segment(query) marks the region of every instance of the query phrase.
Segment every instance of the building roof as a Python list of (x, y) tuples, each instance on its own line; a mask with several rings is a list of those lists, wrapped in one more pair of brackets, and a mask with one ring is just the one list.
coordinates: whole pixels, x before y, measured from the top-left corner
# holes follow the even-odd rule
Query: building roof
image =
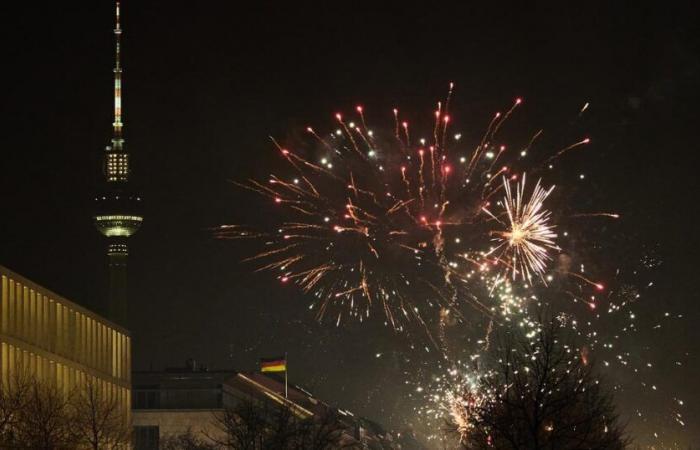
[(283, 378), (268, 375), (256, 372), (241, 372), (225, 381), (227, 386), (254, 397), (262, 396), (279, 404), (287, 406), (297, 411), (299, 416), (306, 417), (315, 416), (319, 417), (329, 414), (334, 414), (347, 426), (354, 429), (361, 430), (365, 438), (387, 439), (392, 440), (391, 435), (377, 422), (356, 415), (349, 411), (332, 406), (317, 398), (303, 388), (293, 384), (288, 384), (286, 399), (285, 395), (285, 384)]
[(82, 313), (91, 318), (108, 326), (125, 335), (130, 336), (129, 330), (90, 310), (68, 299), (45, 287), (40, 285), (25, 277), (11, 270), (4, 266), (0, 265), (0, 277), (6, 277), (22, 284), (22, 285), (41, 293), (51, 299)]

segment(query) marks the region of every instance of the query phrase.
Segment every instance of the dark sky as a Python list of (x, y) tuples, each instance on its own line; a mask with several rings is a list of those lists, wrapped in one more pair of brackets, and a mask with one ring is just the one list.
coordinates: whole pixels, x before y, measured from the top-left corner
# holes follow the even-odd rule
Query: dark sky
[[(190, 356), (216, 367), (254, 368), (258, 357), (288, 351), (292, 377), (308, 385), (321, 397), (396, 427), (410, 415), (399, 401), (401, 340), (372, 325), (336, 328), (331, 324), (316, 324), (293, 289), (279, 287), (270, 277), (251, 275), (240, 246), (213, 240), (208, 227), (243, 219), (256, 205), (229, 182), (267, 174), (276, 157), (267, 136), (284, 137), (303, 125), (330, 126), (332, 114), (361, 102), (379, 118), (396, 104), (417, 118), (426, 117), (452, 80), (457, 87), (453, 109), (471, 118), (488, 118), (519, 95), (527, 99), (524, 114), (532, 123), (551, 122), (590, 101), (586, 127), (594, 142), (587, 168), (594, 177), (595, 196), (606, 208), (622, 211), (627, 248), (617, 254), (627, 264), (650, 247), (663, 262), (654, 275), (655, 286), (639, 308), (650, 323), (667, 311), (685, 316), (661, 333), (642, 332), (657, 365), (653, 375), (664, 397), (683, 397), (686, 429), (679, 428), (653, 398), (638, 400), (657, 415), (645, 423), (630, 419), (635, 431), (644, 431), (643, 443), (656, 428), (663, 431), (663, 442), (700, 443), (699, 387), (700, 302), (696, 287), (697, 256), (697, 104), (700, 81), (700, 57), (693, 15), (664, 3), (652, 8), (637, 2), (611, 7), (586, 3), (508, 7), (501, 1), (492, 6), (454, 6), (446, 2), (426, 2), (421, 7), (363, 5), (352, 2), (283, 3), (257, 2), (256, 8), (231, 2), (123, 2), (125, 134), (145, 202), (145, 226), (130, 242), (130, 279), (134, 365), (138, 369), (179, 365)], [(91, 224), (91, 195), (98, 179), (100, 154), (110, 137), (113, 5), (107, 2), (14, 2), (13, 11), (3, 4), (2, 59), (6, 81), (2, 93), (0, 263), (88, 307), (99, 309), (105, 280), (105, 245)], [(375, 357), (375, 353), (392, 353), (393, 359)]]

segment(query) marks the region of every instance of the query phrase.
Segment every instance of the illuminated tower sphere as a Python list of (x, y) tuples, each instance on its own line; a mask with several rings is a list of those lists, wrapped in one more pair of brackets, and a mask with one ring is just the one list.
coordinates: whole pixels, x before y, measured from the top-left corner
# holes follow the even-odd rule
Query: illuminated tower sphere
[(141, 197), (130, 185), (129, 153), (125, 149), (124, 143), (121, 101), (122, 97), (122, 71), (120, 61), (121, 42), (120, 5), (118, 1), (116, 5), (115, 48), (114, 86), (114, 111), (113, 134), (110, 145), (105, 148), (103, 159), (103, 175), (99, 192), (95, 198), (96, 203), (94, 223), (99, 232), (107, 238), (107, 250), (109, 273), (109, 285), (107, 315), (110, 320), (123, 326), (127, 326), (127, 278), (128, 238), (139, 230), (143, 220), (140, 207)]

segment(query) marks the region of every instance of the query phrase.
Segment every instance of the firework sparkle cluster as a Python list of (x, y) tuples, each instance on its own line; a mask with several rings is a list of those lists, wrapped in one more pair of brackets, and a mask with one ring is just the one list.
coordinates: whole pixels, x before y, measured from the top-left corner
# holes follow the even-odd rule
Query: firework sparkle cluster
[[(653, 292), (654, 282), (647, 279), (659, 261), (651, 261), (646, 256), (638, 263), (639, 267), (627, 274), (617, 271), (604, 295), (585, 298), (568, 292), (569, 302), (561, 304), (535, 297), (529, 298), (527, 311), (519, 310), (517, 314), (510, 314), (511, 320), (496, 326), (501, 334), (518, 334), (522, 346), (514, 350), (512, 371), (515, 375), (529, 371), (536, 356), (545, 351), (539, 341), (541, 331), (553, 322), (565, 333), (572, 337), (571, 344), (565, 346), (564, 367), (585, 371), (593, 363), (597, 369), (589, 373), (595, 384), (602, 382), (632, 405), (640, 398), (654, 399), (652, 409), (638, 404), (625, 411), (624, 418), (634, 423), (635, 439), (657, 448), (683, 448), (676, 441), (679, 431), (686, 427), (687, 420), (684, 416), (685, 403), (655, 370), (664, 364), (654, 360), (652, 347), (640, 345), (640, 337), (650, 329), (659, 334), (663, 328), (673, 328), (685, 316), (665, 311), (658, 311), (642, 320), (636, 311), (639, 302)], [(476, 339), (459, 340), (463, 353), (435, 361), (433, 369), (417, 374), (409, 370), (404, 373), (408, 385), (413, 386), (413, 395), (418, 403), (413, 412), (427, 425), (426, 436), (440, 445), (451, 442), (451, 434), (456, 430), (460, 440), (466, 441), (474, 431), (484, 412), (500, 405), (500, 396), (509, 389), (509, 384), (497, 384), (499, 359), (494, 360), (493, 344), (477, 335)], [(681, 369), (685, 362), (678, 355), (670, 362), (673, 369)], [(446, 430), (446, 421), (455, 429)], [(544, 398), (557, 392), (544, 392)], [(549, 320), (546, 314), (557, 314)], [(633, 285), (628, 280), (637, 280)]]

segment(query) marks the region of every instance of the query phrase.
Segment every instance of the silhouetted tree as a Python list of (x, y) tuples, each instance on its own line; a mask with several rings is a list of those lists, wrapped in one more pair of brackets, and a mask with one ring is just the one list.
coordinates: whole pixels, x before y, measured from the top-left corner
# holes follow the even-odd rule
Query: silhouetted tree
[[(572, 334), (567, 331), (558, 320), (546, 320), (544, 325), (532, 335), (524, 336), (514, 332), (500, 334), (485, 364), (494, 370), (480, 379), (476, 393), (464, 392), (463, 399), (464, 417), (468, 417), (468, 424), (461, 423), (461, 445), (469, 449), (503, 449), (612, 450), (623, 449), (629, 443), (623, 427), (619, 422), (612, 396), (603, 386), (586, 351), (577, 346)], [(453, 422), (455, 430), (460, 424)]]
[(17, 415), (13, 430), (14, 443), (9, 448), (21, 448), (41, 450), (71, 449), (77, 446), (72, 421), (73, 411), (70, 399), (71, 393), (67, 393), (51, 384), (39, 382), (32, 379), (26, 392), (26, 397), (23, 402), (23, 406)]
[(110, 396), (102, 390), (98, 389), (93, 381), (89, 381), (84, 390), (76, 391), (72, 397), (71, 402), (73, 408), (72, 427), (77, 443), (82, 446), (96, 450), (105, 450), (123, 448), (130, 442), (130, 425), (126, 421), (127, 413), (123, 409), (115, 396)]
[(298, 425), (299, 431), (295, 449), (322, 450), (329, 450), (343, 448), (362, 448), (356, 445), (354, 439), (350, 439), (347, 428), (339, 419), (336, 413), (330, 410), (323, 414), (314, 416), (303, 421)]
[(215, 414), (215, 425), (223, 437), (216, 437), (209, 436), (213, 441), (225, 448), (240, 450), (259, 450), (263, 449), (267, 438), (268, 430), (268, 418), (269, 412), (267, 407), (258, 405), (251, 401), (241, 401), (233, 408), (227, 408), (222, 412)]
[(222, 448), (209, 440), (205, 440), (196, 435), (190, 428), (186, 432), (178, 435), (170, 436), (163, 439), (162, 438), (159, 446), (160, 450), (216, 450)]
[(8, 382), (0, 382), (0, 448), (11, 447), (15, 438), (20, 412), (24, 409), (29, 398), (29, 393), (33, 380), (29, 375), (21, 371), (10, 375)]
[(273, 405), (268, 402), (256, 402), (248, 400), (239, 402), (234, 408), (227, 409), (216, 415), (216, 426), (224, 437), (207, 436), (223, 448), (241, 450), (328, 450), (346, 448), (359, 448), (347, 432), (347, 427), (330, 411), (325, 414), (303, 418), (296, 414), (293, 406)]

